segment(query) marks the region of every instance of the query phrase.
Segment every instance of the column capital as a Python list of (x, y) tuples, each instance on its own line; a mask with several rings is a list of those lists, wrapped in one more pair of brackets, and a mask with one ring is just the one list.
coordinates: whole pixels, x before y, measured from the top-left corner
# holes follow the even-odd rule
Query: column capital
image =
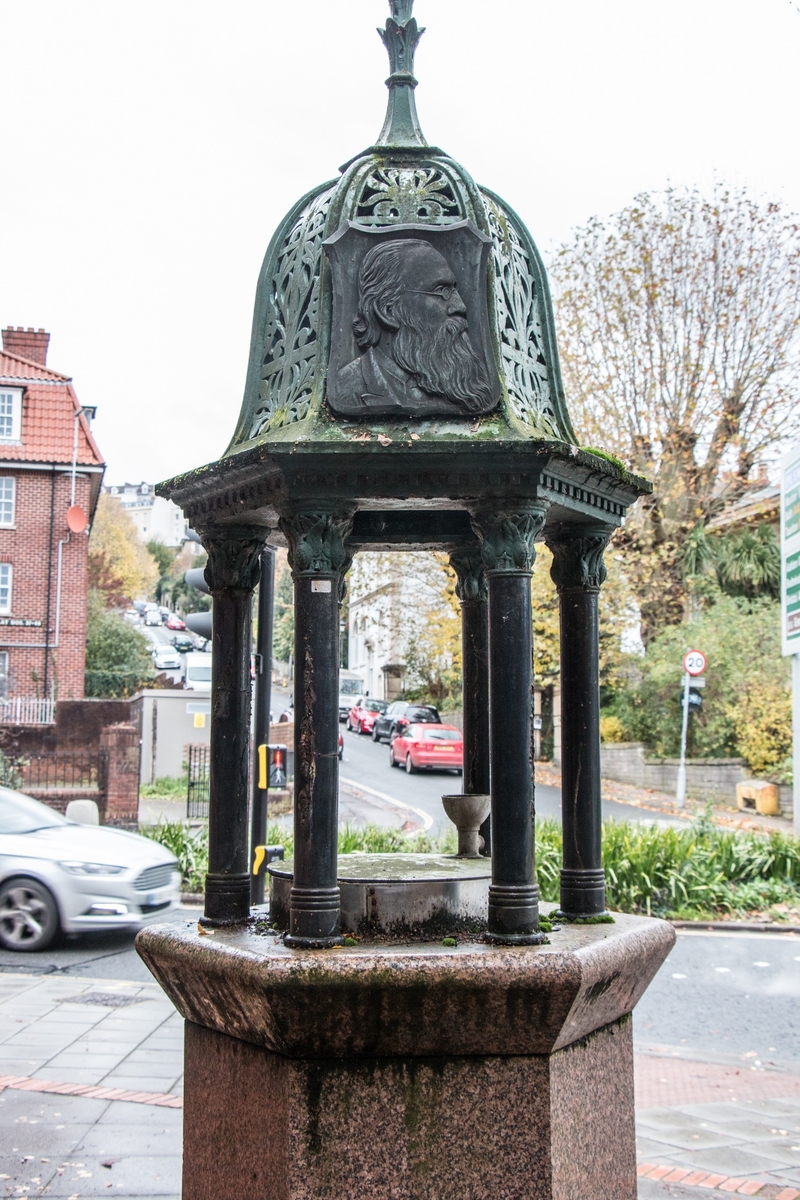
[(250, 526), (227, 526), (214, 528), (208, 527), (197, 530), (208, 555), (204, 573), (211, 594), (227, 589), (251, 591), (257, 586), (260, 575), (260, 557), (268, 532), (265, 528)]
[(279, 528), (288, 541), (288, 560), (294, 577), (339, 576), (346, 572), (352, 561), (352, 555), (344, 544), (352, 528), (352, 514), (343, 515), (326, 512), (305, 510), (281, 515), (279, 519)]
[(575, 590), (589, 592), (597, 592), (605, 581), (607, 572), (603, 559), (604, 552), (615, 527), (598, 524), (587, 525), (565, 526), (547, 535), (547, 544), (554, 556), (550, 574), (559, 592)]
[(481, 540), (481, 555), (486, 574), (531, 573), (535, 559), (535, 541), (544, 524), (549, 502), (537, 502), (523, 505), (516, 504), (500, 509), (481, 510), (472, 515), (472, 525)]
[(476, 545), (468, 549), (450, 552), (449, 562), (457, 577), (456, 590), (457, 597), (462, 603), (469, 602), (486, 603), (488, 595), (486, 580), (480, 546)]

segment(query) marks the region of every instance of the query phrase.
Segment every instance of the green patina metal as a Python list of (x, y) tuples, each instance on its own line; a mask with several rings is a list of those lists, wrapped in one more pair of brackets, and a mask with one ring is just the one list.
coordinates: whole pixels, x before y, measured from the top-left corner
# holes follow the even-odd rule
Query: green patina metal
[[(275, 501), (299, 490), (313, 475), (315, 493), (356, 500), (368, 494), (373, 503), (385, 486), (387, 503), (395, 506), (400, 496), (425, 495), (429, 503), (439, 495), (451, 506), (469, 476), (468, 493), (479, 494), (477, 472), (510, 471), (528, 493), (533, 482), (559, 505), (618, 524), (627, 505), (650, 486), (607, 455), (579, 449), (568, 412), (560, 371), (551, 298), (542, 259), (523, 221), (497, 194), (476, 184), (463, 166), (424, 139), (415, 108), (414, 52), (423, 32), (411, 14), (413, 0), (391, 0), (391, 15), (380, 33), (390, 57), (389, 98), (385, 123), (376, 143), (346, 163), (339, 176), (308, 192), (289, 212), (270, 242), (258, 282), (245, 392), (232, 443), (217, 463), (166, 482), (158, 490), (181, 504), (196, 524), (237, 519), (245, 510), (262, 523), (275, 526)], [(322, 243), (349, 221), (372, 229), (404, 225), (440, 228), (467, 220), (492, 239), (487, 301), (501, 399), (495, 411), (476, 419), (379, 419), (368, 422), (337, 418), (325, 401), (331, 343), (331, 278)], [(462, 485), (441, 476), (457, 456)], [(369, 473), (359, 484), (347, 475), (360, 469)], [(406, 481), (393, 488), (391, 477), (397, 469)]]

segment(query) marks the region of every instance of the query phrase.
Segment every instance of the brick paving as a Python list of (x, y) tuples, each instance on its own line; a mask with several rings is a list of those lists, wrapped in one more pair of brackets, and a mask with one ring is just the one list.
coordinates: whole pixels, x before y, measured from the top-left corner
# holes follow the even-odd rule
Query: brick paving
[[(182, 1021), (156, 984), (0, 973), (0, 1196), (85, 1197), (109, 1193), (127, 1200), (179, 1200), (181, 1159)], [(800, 1200), (800, 1075), (764, 1069), (736, 1059), (702, 1062), (702, 1052), (685, 1047), (640, 1045), (635, 1056), (639, 1200), (720, 1200), (729, 1195), (756, 1196), (761, 1200)]]

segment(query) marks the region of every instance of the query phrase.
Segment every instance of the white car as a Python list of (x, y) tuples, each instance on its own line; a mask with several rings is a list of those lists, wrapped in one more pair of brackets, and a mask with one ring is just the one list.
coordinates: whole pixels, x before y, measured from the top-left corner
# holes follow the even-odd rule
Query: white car
[(157, 645), (153, 651), (153, 656), (155, 667), (159, 670), (167, 670), (174, 669), (179, 670), (181, 667), (181, 658), (179, 653), (174, 647), (167, 645)]
[(180, 904), (180, 871), (176, 858), (160, 844), (134, 833), (103, 826), (90, 826), (71, 822), (51, 808), (19, 792), (0, 787), (0, 947), (7, 950), (38, 951), (49, 945), (59, 932), (79, 932), (115, 928), (138, 928), (165, 915)]

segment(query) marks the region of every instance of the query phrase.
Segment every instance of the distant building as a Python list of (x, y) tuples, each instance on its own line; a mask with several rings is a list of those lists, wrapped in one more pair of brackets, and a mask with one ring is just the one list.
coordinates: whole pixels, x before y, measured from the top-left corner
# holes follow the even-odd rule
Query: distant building
[(2, 331), (3, 350), (0, 354), (0, 723), (48, 719), (52, 699), (83, 698), (86, 632), (88, 529), (96, 507), (105, 465), (89, 428), (95, 411), (80, 405), (69, 377), (46, 367), (49, 334), (42, 330), (9, 328)]
[(156, 496), (153, 484), (143, 483), (105, 486), (103, 490), (118, 499), (121, 506), (132, 519), (143, 542), (154, 540), (170, 547), (179, 547), (185, 539), (187, 525), (180, 508), (172, 502)]

